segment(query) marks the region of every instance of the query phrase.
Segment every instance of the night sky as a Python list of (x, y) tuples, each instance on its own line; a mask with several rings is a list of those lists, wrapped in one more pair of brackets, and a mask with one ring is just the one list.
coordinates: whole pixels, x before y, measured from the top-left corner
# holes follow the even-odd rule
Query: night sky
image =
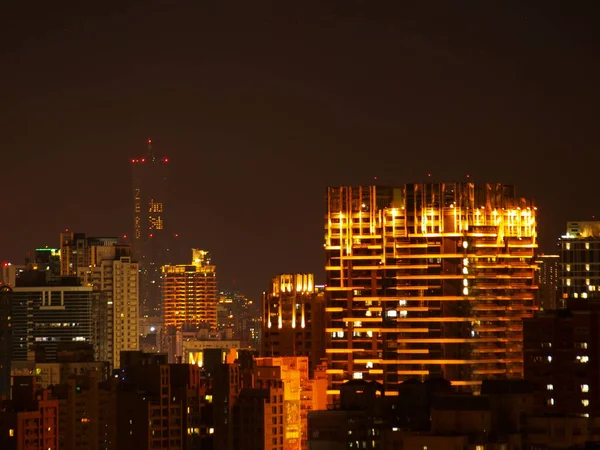
[(0, 259), (19, 263), (34, 246), (58, 245), (58, 233), (65, 228), (94, 235), (121, 235), (131, 230), (130, 158), (144, 154), (150, 136), (156, 153), (171, 160), (172, 227), (180, 234), (179, 263), (188, 262), (193, 245), (211, 250), (222, 288), (235, 284), (254, 299), (275, 274), (288, 271), (314, 271), (322, 282), (324, 193), (327, 185), (384, 183), (473, 179), (516, 184), (519, 194), (537, 199), (542, 249), (549, 251), (569, 220), (600, 218), (599, 153), (600, 58), (598, 2), (423, 1), (331, 0), (314, 1), (256, 0), (124, 1), (98, 2), (5, 1), (0, 7), (0, 126), (2, 165), (1, 185)]

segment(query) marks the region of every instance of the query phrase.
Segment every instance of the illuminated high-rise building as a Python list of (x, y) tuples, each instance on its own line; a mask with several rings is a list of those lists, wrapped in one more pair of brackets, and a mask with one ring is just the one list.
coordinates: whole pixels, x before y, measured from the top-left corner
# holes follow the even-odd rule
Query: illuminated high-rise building
[(112, 245), (90, 245), (88, 248), (94, 263), (88, 267), (78, 268), (77, 273), (83, 284), (92, 286), (100, 292), (100, 304), (97, 308), (99, 320), (95, 324), (98, 338), (94, 344), (98, 361), (110, 361), (112, 369), (119, 369), (121, 352), (139, 350), (139, 273), (138, 264), (131, 261), (131, 246), (123, 244)]
[(110, 362), (113, 368), (119, 368), (120, 352), (139, 350), (139, 280), (140, 276), (138, 263), (132, 261), (132, 250), (130, 245), (120, 243), (117, 237), (87, 237), (85, 233), (73, 233), (68, 231), (60, 233), (60, 268), (63, 276), (77, 276), (83, 285), (93, 287), (100, 297), (99, 302), (93, 305), (97, 320), (94, 321), (94, 347), (97, 360)]
[(172, 241), (169, 229), (170, 225), (168, 217), (169, 207), (167, 198), (168, 158), (156, 158), (152, 148), (152, 141), (148, 139), (148, 153), (143, 157), (131, 160), (132, 166), (133, 228), (131, 238), (133, 249), (133, 260), (139, 263), (141, 272), (140, 283), (140, 302), (143, 315), (148, 316), (154, 316), (159, 315), (161, 310), (160, 295), (161, 267), (171, 263), (170, 258)]
[(569, 301), (575, 299), (600, 299), (600, 221), (567, 222), (567, 233), (559, 239), (559, 245), (560, 260), (559, 267), (559, 278), (561, 306), (569, 308)]
[(193, 256), (192, 263), (188, 265), (168, 265), (162, 267), (162, 275), (163, 329), (173, 326), (176, 330), (189, 329), (200, 326), (208, 326), (212, 329), (217, 329), (217, 314), (218, 296), (216, 274), (216, 267), (211, 264), (209, 252), (198, 249), (192, 249)]
[(325, 356), (324, 313), (325, 302), (323, 289), (314, 285), (314, 274), (302, 273), (300, 274), (284, 274), (274, 277), (269, 291), (263, 294), (263, 336), (261, 346), (261, 353), (263, 357), (298, 356), (305, 356), (309, 358), (311, 374)]
[(549, 255), (543, 254), (537, 256), (535, 262), (536, 266), (536, 283), (538, 287), (537, 306), (542, 310), (555, 310), (559, 305), (559, 294), (558, 290), (559, 286), (559, 267), (560, 255)]
[(396, 187), (372, 186), (346, 186), (329, 188), (327, 192), (327, 211), (325, 219), (327, 345), (330, 394), (338, 395), (340, 384), (353, 378), (382, 382), (386, 390), (393, 392), (398, 383), (411, 378), (421, 379), (443, 377), (454, 385), (477, 391), (484, 378), (520, 378), (523, 374), (523, 318), (532, 316), (535, 310), (534, 253), (537, 246), (536, 209), (531, 201), (517, 197), (513, 185), (458, 183), (407, 184)]

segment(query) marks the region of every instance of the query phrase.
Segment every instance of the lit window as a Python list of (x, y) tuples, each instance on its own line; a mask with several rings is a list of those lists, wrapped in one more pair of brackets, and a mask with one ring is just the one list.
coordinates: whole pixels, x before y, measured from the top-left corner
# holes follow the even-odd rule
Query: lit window
[(581, 363), (585, 363), (589, 362), (589, 357), (585, 355), (581, 356), (577, 356), (576, 358), (577, 362)]
[(463, 286), (466, 286), (464, 287), (468, 286), (468, 281), (467, 279), (463, 279)]
[(581, 391), (584, 392), (589, 392), (589, 385), (587, 384), (582, 384), (581, 387)]
[(570, 243), (566, 243), (565, 247), (566, 247), (567, 250), (570, 250)]
[(566, 282), (567, 286), (571, 286), (571, 279), (566, 279)]
[(581, 402), (584, 407), (588, 407), (590, 402), (589, 401), (588, 399), (582, 399)]
[(406, 300), (399, 300), (399, 305), (402, 306), (406, 306)]
[(590, 244), (587, 242), (585, 243), (585, 247), (588, 251), (590, 247)]
[(467, 249), (468, 247), (468, 243), (467, 241), (463, 241), (462, 245), (464, 249)]
[(467, 267), (469, 265), (469, 261), (468, 258), (464, 258), (463, 261), (463, 266)]
[(9, 429), (9, 437), (14, 437), (14, 429)]
[(407, 310), (401, 310), (400, 313), (400, 317), (407, 317)]
[(466, 274), (464, 275), (468, 274), (468, 269), (467, 267), (463, 267), (463, 274)]
[(363, 373), (361, 372), (354, 372), (353, 375), (353, 379), (362, 379), (363, 377)]
[(553, 384), (547, 384), (547, 389), (548, 391), (552, 391), (553, 389)]
[(549, 398), (547, 404), (548, 402), (548, 405), (552, 406), (556, 403), (555, 402), (553, 398)]
[(468, 295), (469, 293), (469, 289), (466, 287), (464, 287), (463, 290), (463, 295)]
[(586, 298), (588, 297), (588, 294), (585, 292), (584, 291), (581, 295), (581, 297), (585, 299)]
[(589, 271), (590, 269), (590, 264), (586, 264), (585, 267), (586, 271)]
[(373, 368), (373, 363), (370, 361), (366, 363), (366, 368)]
[(397, 311), (395, 310), (389, 310), (387, 311), (386, 312), (386, 316), (389, 317), (397, 317)]
[(552, 362), (552, 356), (548, 355), (547, 357), (547, 361), (550, 362)]

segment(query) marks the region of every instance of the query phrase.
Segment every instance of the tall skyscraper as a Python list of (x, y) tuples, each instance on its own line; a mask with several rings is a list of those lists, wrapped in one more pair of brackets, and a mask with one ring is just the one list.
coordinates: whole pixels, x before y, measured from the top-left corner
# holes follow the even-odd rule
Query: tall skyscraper
[(120, 355), (122, 351), (134, 351), (139, 349), (139, 273), (138, 264), (131, 261), (131, 247), (127, 245), (114, 243), (110, 245), (95, 245), (103, 242), (97, 242), (87, 247), (93, 263), (87, 267), (78, 268), (77, 273), (83, 284), (92, 286), (100, 292), (99, 319), (95, 324), (98, 338), (94, 343), (98, 360), (110, 362), (113, 369), (120, 368)]
[(132, 170), (133, 226), (131, 238), (133, 245), (133, 260), (139, 263), (141, 272), (140, 283), (140, 296), (142, 315), (153, 316), (161, 315), (160, 295), (161, 267), (170, 263), (170, 254), (172, 242), (172, 237), (169, 230), (170, 225), (168, 217), (169, 207), (167, 198), (168, 158), (156, 158), (152, 148), (152, 141), (148, 139), (148, 153), (143, 157), (131, 160)]
[(97, 360), (110, 362), (113, 368), (119, 368), (120, 352), (139, 350), (139, 317), (140, 313), (139, 294), (139, 280), (140, 276), (138, 263), (132, 261), (130, 245), (120, 243), (117, 237), (86, 237), (86, 233), (74, 233), (66, 231), (60, 234), (60, 263), (61, 271), (64, 276), (77, 276), (83, 285), (93, 287), (100, 297), (98, 302), (94, 304), (95, 318), (94, 325), (96, 338), (93, 343)]
[(216, 267), (211, 264), (209, 252), (198, 249), (192, 249), (193, 255), (192, 263), (188, 265), (169, 265), (162, 267), (163, 317), (163, 328), (173, 327), (177, 330), (196, 327), (203, 325), (213, 329), (217, 329), (217, 314), (218, 296), (216, 274)]
[(560, 262), (559, 267), (559, 277), (561, 306), (569, 307), (569, 302), (575, 299), (600, 299), (600, 221), (581, 221), (579, 222), (568, 222), (566, 234), (560, 238), (559, 243)]
[(410, 378), (444, 377), (455, 386), (478, 390), (482, 380), (488, 378), (520, 378), (523, 373), (522, 347), (523, 343), (522, 320), (535, 312), (534, 253), (537, 246), (536, 209), (531, 201), (517, 197), (513, 185), (458, 183), (407, 184), (395, 187), (375, 186), (343, 186), (328, 188), (325, 229), (328, 365), (331, 394), (338, 394), (340, 384), (351, 379), (373, 380), (383, 383), (385, 389), (393, 391), (399, 383)]
[(316, 287), (314, 283), (314, 274), (284, 274), (274, 277), (268, 292), (263, 293), (263, 337), (261, 345), (261, 354), (265, 357), (296, 356), (305, 356), (309, 358), (311, 375), (321, 362), (321, 358), (325, 358), (324, 311), (325, 302), (323, 290)]

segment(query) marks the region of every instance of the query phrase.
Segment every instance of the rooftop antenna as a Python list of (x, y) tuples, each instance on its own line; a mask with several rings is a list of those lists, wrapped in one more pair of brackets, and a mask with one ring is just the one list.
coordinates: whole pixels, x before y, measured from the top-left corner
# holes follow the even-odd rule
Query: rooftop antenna
[(152, 146), (152, 139), (148, 138), (147, 142), (148, 144), (148, 156), (151, 161), (154, 161), (155, 158), (153, 153)]

